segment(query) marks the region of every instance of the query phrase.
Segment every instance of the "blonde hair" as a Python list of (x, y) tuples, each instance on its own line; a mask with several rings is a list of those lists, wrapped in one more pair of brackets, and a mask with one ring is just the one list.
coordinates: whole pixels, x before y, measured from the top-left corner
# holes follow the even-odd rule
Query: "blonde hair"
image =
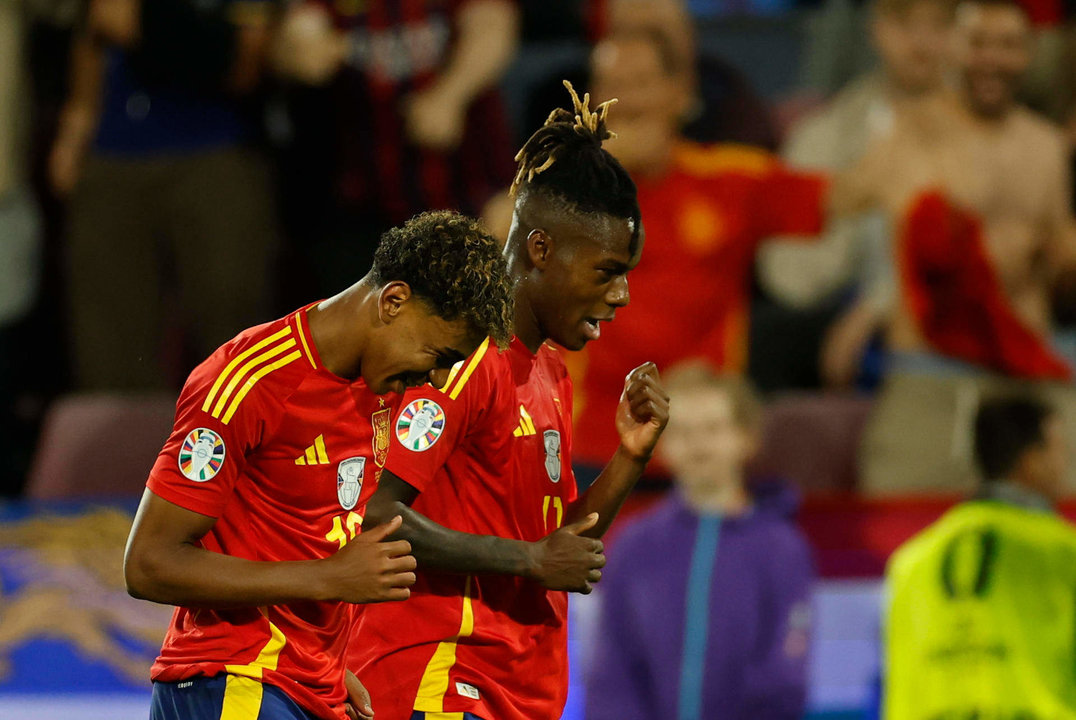
[[(750, 432), (757, 432), (761, 427), (763, 404), (760, 397), (751, 382), (742, 376), (717, 371), (710, 363), (702, 359), (690, 359), (676, 364), (663, 374), (663, 382), (669, 395), (689, 395), (703, 389), (710, 389), (724, 393), (731, 401), (734, 419), (738, 426)], [(676, 412), (675, 406), (672, 412)]]

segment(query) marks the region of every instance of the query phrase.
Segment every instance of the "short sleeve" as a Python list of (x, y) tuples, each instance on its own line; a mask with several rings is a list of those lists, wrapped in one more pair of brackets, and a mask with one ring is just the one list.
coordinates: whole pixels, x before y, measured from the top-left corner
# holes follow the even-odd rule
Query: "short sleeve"
[(236, 482), (246, 467), (248, 455), (261, 443), (267, 420), (275, 414), (274, 405), (263, 388), (244, 394), (245, 388), (225, 382), (221, 377), (229, 371), (215, 355), (191, 374), (180, 396), (172, 432), (159, 455), (146, 486), (158, 496), (183, 508), (212, 517), (219, 517), (232, 493)]
[(488, 337), (471, 356), (454, 367), (447, 383), (440, 390), (428, 385), (409, 390), (404, 397), (392, 429), (386, 469), (422, 493), (483, 416), (493, 394), (492, 362), (498, 351)]

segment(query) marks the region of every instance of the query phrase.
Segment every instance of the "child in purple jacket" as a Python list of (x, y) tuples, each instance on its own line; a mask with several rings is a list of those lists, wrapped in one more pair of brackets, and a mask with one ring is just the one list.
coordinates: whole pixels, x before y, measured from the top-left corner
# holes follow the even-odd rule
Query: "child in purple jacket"
[(586, 686), (586, 720), (672, 719), (679, 720), (783, 720), (803, 717), (806, 693), (809, 605), (813, 568), (807, 543), (791, 520), (799, 500), (794, 490), (781, 482), (750, 482), (744, 468), (758, 446), (760, 403), (744, 379), (718, 375), (704, 365), (694, 364), (673, 369), (665, 378), (672, 405), (670, 421), (660, 449), (676, 480), (676, 491), (624, 531), (612, 550), (599, 588), (602, 612)]

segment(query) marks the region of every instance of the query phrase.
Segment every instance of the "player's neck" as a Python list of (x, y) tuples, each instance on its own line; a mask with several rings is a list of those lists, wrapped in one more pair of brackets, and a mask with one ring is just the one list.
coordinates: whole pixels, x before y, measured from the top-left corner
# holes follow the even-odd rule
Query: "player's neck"
[(307, 313), (311, 337), (323, 365), (330, 373), (352, 381), (361, 375), (362, 358), (371, 324), (361, 322), (361, 316), (367, 312), (367, 306), (371, 301), (376, 302), (377, 296), (371, 284), (365, 279), (312, 308)]
[(547, 339), (530, 302), (529, 298), (525, 292), (516, 292), (513, 325), (513, 332), (528, 350), (533, 354), (537, 353), (543, 342)]

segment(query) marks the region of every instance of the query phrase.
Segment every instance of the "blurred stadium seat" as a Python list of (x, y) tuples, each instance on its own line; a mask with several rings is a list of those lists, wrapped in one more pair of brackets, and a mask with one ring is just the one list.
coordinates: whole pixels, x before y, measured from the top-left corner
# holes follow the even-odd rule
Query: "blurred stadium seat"
[(777, 398), (768, 404), (765, 415), (762, 446), (753, 468), (756, 473), (777, 475), (794, 480), (805, 493), (847, 492), (855, 489), (857, 476), (857, 454), (863, 431), (872, 403), (870, 398), (855, 396), (840, 396), (798, 393)]
[(56, 401), (48, 412), (32, 466), (26, 496), (35, 499), (110, 497), (141, 494), (150, 469), (172, 426), (175, 408), (175, 397), (170, 394), (139, 396), (127, 396), (107, 394), (69, 395)]

